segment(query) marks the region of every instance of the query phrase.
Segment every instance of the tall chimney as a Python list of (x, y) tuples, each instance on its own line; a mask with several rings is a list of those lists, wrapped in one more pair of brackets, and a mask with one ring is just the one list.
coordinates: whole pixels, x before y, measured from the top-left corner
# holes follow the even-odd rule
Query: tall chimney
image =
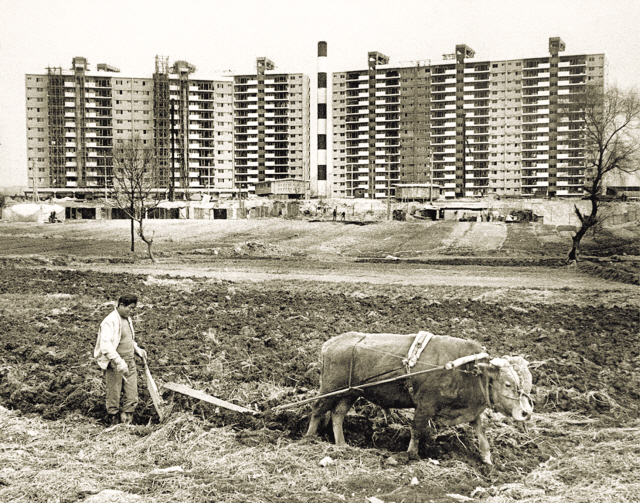
[(317, 169), (318, 191), (318, 197), (330, 197), (330, 188), (327, 181), (327, 43), (323, 41), (318, 42), (318, 61), (317, 66), (318, 72), (317, 93)]

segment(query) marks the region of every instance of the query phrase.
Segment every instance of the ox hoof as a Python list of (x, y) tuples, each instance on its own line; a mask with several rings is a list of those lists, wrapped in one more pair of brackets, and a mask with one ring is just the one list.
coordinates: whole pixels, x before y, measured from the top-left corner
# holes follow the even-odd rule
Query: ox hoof
[(409, 460), (418, 461), (420, 460), (420, 458), (417, 451), (408, 451), (407, 453)]

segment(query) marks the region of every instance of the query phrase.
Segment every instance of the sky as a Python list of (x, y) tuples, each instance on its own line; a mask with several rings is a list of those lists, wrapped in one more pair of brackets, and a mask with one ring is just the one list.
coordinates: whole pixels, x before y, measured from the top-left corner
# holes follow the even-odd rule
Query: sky
[(280, 72), (309, 74), (311, 81), (312, 166), (316, 162), (315, 146), (317, 43), (324, 40), (328, 43), (327, 72), (366, 69), (368, 51), (378, 51), (390, 57), (391, 65), (417, 60), (442, 61), (442, 54), (454, 52), (455, 44), (466, 44), (476, 51), (475, 61), (548, 56), (548, 37), (560, 36), (566, 45), (565, 54), (605, 53), (608, 62), (607, 83), (640, 88), (640, 29), (640, 0), (216, 0), (0, 0), (0, 187), (27, 186), (25, 74), (44, 74), (48, 65), (70, 69), (72, 57), (85, 56), (93, 71), (100, 62), (119, 67), (123, 77), (151, 77), (156, 55), (169, 57), (170, 64), (177, 60), (185, 60), (197, 67), (196, 78), (213, 78), (231, 73), (255, 73), (255, 58), (264, 56), (272, 60)]

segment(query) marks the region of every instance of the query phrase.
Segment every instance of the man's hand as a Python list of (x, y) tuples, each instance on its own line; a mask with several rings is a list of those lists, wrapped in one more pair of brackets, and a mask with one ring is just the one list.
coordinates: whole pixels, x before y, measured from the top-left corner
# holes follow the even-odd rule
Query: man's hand
[(147, 355), (147, 354), (146, 350), (142, 349), (143, 348), (138, 348), (137, 351), (138, 356), (143, 359), (146, 359)]
[(121, 373), (127, 373), (129, 370), (127, 363), (121, 358), (118, 358), (114, 360), (114, 361), (116, 365), (116, 370)]

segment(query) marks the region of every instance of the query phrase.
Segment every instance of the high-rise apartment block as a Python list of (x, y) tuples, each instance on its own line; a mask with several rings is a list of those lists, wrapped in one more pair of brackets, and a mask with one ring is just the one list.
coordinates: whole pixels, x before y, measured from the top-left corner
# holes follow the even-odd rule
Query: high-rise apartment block
[(255, 192), (255, 184), (259, 182), (292, 178), (310, 182), (310, 81), (307, 75), (299, 73), (293, 74), (276, 72), (274, 63), (266, 58), (262, 57), (257, 59), (256, 75), (234, 75), (234, 147), (235, 177), (239, 188), (244, 191)]
[(100, 63), (95, 72), (90, 71), (86, 58), (76, 57), (70, 70), (47, 68), (47, 74), (26, 74), (28, 167), (30, 186), (38, 191), (60, 195), (101, 193), (112, 188), (113, 148), (135, 138), (154, 149), (157, 161), (156, 184), (158, 193), (185, 198), (191, 191), (225, 196), (242, 190), (253, 192), (255, 182), (285, 178), (309, 179), (310, 136), (309, 125), (309, 78), (302, 74), (259, 73), (253, 76), (222, 77), (216, 80), (194, 78), (195, 67), (186, 61), (178, 61), (170, 66), (167, 58), (156, 57), (155, 72), (151, 77), (121, 77), (117, 68)]
[[(468, 45), (459, 45), (441, 61), (421, 60), (391, 66), (388, 56), (370, 51), (366, 69), (332, 73), (330, 91), (327, 85), (327, 42), (317, 44), (317, 165), (312, 172), (310, 162), (310, 78), (302, 73), (282, 73), (265, 57), (257, 58), (255, 73), (206, 80), (194, 77), (195, 67), (183, 60), (170, 65), (167, 58), (156, 58), (155, 72), (149, 78), (120, 77), (118, 69), (101, 63), (92, 73), (85, 58), (74, 57), (72, 69), (48, 68), (46, 74), (26, 76), (28, 165), (30, 186), (58, 194), (107, 191), (112, 186), (113, 148), (135, 137), (155, 149), (157, 164), (157, 190), (171, 197), (192, 191), (221, 195), (255, 192), (257, 183), (289, 179), (304, 181), (306, 196), (385, 198), (394, 196), (398, 184), (431, 184), (446, 198), (494, 196), (581, 196), (586, 175), (581, 113), (563, 113), (563, 103), (590, 85), (604, 87), (605, 54), (562, 55), (566, 46), (560, 38), (549, 38), (549, 55), (509, 60), (475, 61), (475, 52)], [(327, 131), (330, 112), (332, 130)]]
[(159, 167), (159, 186), (187, 193), (192, 190), (219, 194), (232, 193), (235, 187), (233, 173), (233, 82), (229, 79), (211, 80), (197, 79), (190, 76), (197, 69), (187, 61), (177, 61), (170, 67), (167, 58), (157, 58), (152, 83), (152, 114), (154, 127), (152, 136)]
[[(60, 194), (71, 193), (87, 194), (107, 190), (112, 186), (113, 148), (137, 137), (144, 145), (155, 146), (158, 162), (157, 191), (169, 193), (173, 191), (186, 193), (190, 190), (232, 192), (234, 188), (232, 156), (233, 133), (232, 128), (232, 83), (230, 79), (217, 81), (194, 79), (188, 75), (196, 69), (187, 63), (178, 62), (170, 69), (166, 59), (156, 61), (156, 71), (152, 78), (120, 77), (118, 69), (109, 65), (99, 64), (96, 72), (90, 72), (86, 58), (75, 57), (71, 71), (48, 67), (46, 75), (26, 75), (28, 164), (30, 185), (37, 190)], [(173, 163), (170, 162), (173, 141)]]
[(445, 197), (477, 197), (491, 194), (513, 196), (577, 196), (582, 194), (585, 175), (585, 155), (581, 133), (581, 115), (565, 115), (561, 110), (562, 101), (585, 89), (586, 85), (604, 86), (604, 54), (559, 55), (566, 47), (560, 38), (550, 38), (548, 56), (499, 61), (470, 61), (476, 55), (470, 47), (461, 44), (441, 62), (419, 61), (399, 66), (389, 65), (389, 58), (377, 52), (368, 53), (368, 70), (333, 73), (332, 113), (333, 121), (333, 167), (331, 175), (332, 197), (357, 197), (382, 198), (394, 195), (397, 183), (431, 183), (440, 186)]

